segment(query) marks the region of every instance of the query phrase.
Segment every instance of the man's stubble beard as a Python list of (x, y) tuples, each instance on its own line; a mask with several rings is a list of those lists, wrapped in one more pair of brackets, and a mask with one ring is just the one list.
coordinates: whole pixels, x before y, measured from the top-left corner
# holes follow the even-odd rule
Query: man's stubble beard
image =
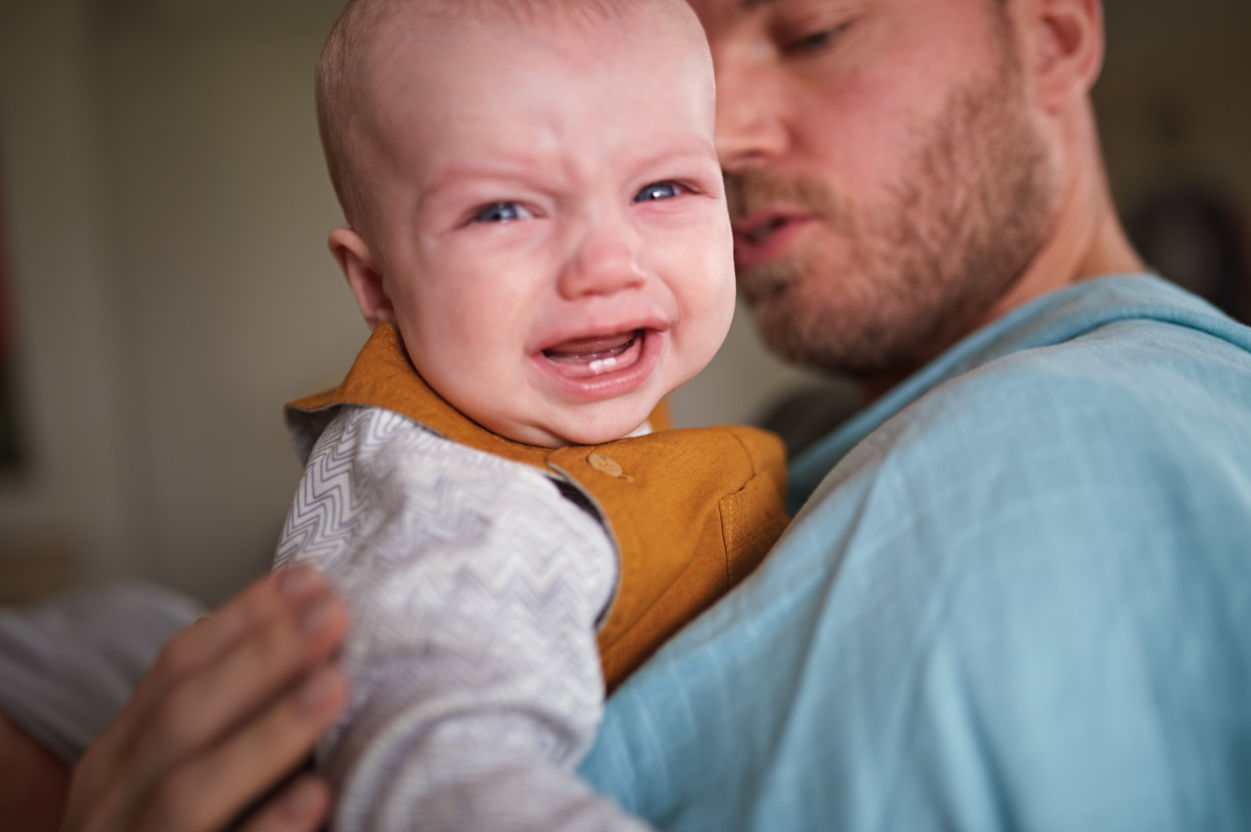
[(1058, 192), (1044, 141), (1029, 122), (1020, 93), (1020, 68), (1010, 43), (1004, 42), (1001, 64), (989, 79), (955, 89), (934, 120), (912, 128), (916, 151), (901, 163), (899, 175), (879, 205), (850, 205), (822, 182), (787, 180), (756, 171), (726, 177), (732, 213), (747, 215), (756, 207), (789, 199), (814, 210), (824, 227), (813, 230), (833, 235), (846, 253), (842, 258), (823, 250), (817, 237), (793, 256), (739, 273), (740, 286), (753, 308), (764, 339), (773, 350), (794, 361), (831, 373), (844, 373), (868, 381), (900, 379), (975, 327), (1021, 276), (1047, 237), (1057, 208)]

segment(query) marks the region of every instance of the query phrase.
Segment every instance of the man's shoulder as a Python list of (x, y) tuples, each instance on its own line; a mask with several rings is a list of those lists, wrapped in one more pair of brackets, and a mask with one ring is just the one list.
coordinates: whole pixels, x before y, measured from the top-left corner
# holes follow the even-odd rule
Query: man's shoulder
[(842, 459), (832, 475), (835, 481), (870, 475), (879, 482), (883, 476), (944, 485), (946, 490), (971, 488), (977, 482), (1010, 484), (999, 492), (1007, 500), (1021, 482), (1040, 487), (1066, 488), (1130, 476), (1158, 476), (1178, 468), (1192, 468), (1208, 461), (1245, 459), (1251, 467), (1251, 353), (1193, 328), (1148, 320), (1125, 320), (1110, 323), (1060, 343), (1013, 352), (939, 384), (873, 430)]
[(834, 539), (854, 528), (855, 551), (881, 552), (897, 545), (937, 557), (941, 550), (972, 558), (974, 553), (1130, 550), (1175, 545), (1177, 551), (1203, 547), (1235, 551), (1251, 532), (1251, 403), (1251, 362), (1218, 349), (1218, 358), (1200, 361), (1180, 355), (1171, 341), (1191, 342), (1190, 334), (1155, 331), (1119, 332), (1110, 329), (1061, 344), (1014, 353), (940, 385), (883, 423), (845, 455), (814, 492), (792, 524), (814, 541)]
[(1227, 490), (1230, 469), (1251, 470), (1251, 354), (1200, 331), (1158, 321), (1129, 320), (1114, 322), (1062, 343), (1012, 353), (939, 385), (877, 428), (839, 466), (908, 481), (967, 496), (966, 503), (993, 509), (1016, 501), (1024, 505), (1066, 505), (1054, 495), (1075, 494), (1088, 501), (1162, 504)]
[(1081, 335), (1061, 342), (1014, 352), (958, 376), (929, 392), (910, 408), (912, 421), (941, 425), (945, 419), (1007, 421), (1045, 436), (1093, 432), (1125, 437), (1124, 420), (1165, 424), (1177, 419), (1216, 418), (1251, 413), (1251, 352), (1211, 333), (1179, 323), (1134, 318), (1108, 322)]

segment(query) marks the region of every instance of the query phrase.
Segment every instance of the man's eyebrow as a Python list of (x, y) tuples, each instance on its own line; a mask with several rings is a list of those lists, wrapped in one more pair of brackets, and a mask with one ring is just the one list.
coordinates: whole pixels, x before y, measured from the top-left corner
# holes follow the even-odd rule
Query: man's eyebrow
[(757, 8), (766, 5), (776, 2), (776, 0), (742, 0), (742, 6), (745, 10), (749, 11)]

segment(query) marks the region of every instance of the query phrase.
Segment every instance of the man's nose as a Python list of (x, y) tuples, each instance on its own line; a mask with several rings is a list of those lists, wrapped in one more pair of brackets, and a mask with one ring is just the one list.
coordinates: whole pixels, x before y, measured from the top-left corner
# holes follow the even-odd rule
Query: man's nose
[(619, 223), (595, 225), (587, 229), (561, 271), (557, 288), (562, 297), (571, 300), (590, 295), (608, 295), (630, 288), (638, 287), (645, 282), (645, 272), (638, 258), (637, 242), (627, 229), (620, 227)]
[(732, 173), (766, 164), (785, 151), (788, 137), (781, 109), (784, 103), (769, 67), (750, 59), (749, 55), (726, 51), (715, 56), (717, 91), (715, 144), (721, 166), (725, 172)]

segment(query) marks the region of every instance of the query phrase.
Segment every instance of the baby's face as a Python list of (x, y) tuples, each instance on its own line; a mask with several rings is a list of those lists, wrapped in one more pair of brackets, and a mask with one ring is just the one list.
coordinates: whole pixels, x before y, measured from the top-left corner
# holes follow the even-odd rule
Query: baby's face
[(537, 445), (590, 444), (621, 437), (641, 425), (658, 400), (704, 368), (726, 336), (735, 302), (731, 235), (714, 143), (711, 68), (699, 33), (664, 19), (632, 19), (587, 27), (520, 27), (507, 21), (452, 25), (436, 36), (424, 31), (396, 39), (374, 76), (373, 188), (380, 219), (372, 229), (371, 249), (412, 362), (429, 384), (463, 413), (496, 433)]

